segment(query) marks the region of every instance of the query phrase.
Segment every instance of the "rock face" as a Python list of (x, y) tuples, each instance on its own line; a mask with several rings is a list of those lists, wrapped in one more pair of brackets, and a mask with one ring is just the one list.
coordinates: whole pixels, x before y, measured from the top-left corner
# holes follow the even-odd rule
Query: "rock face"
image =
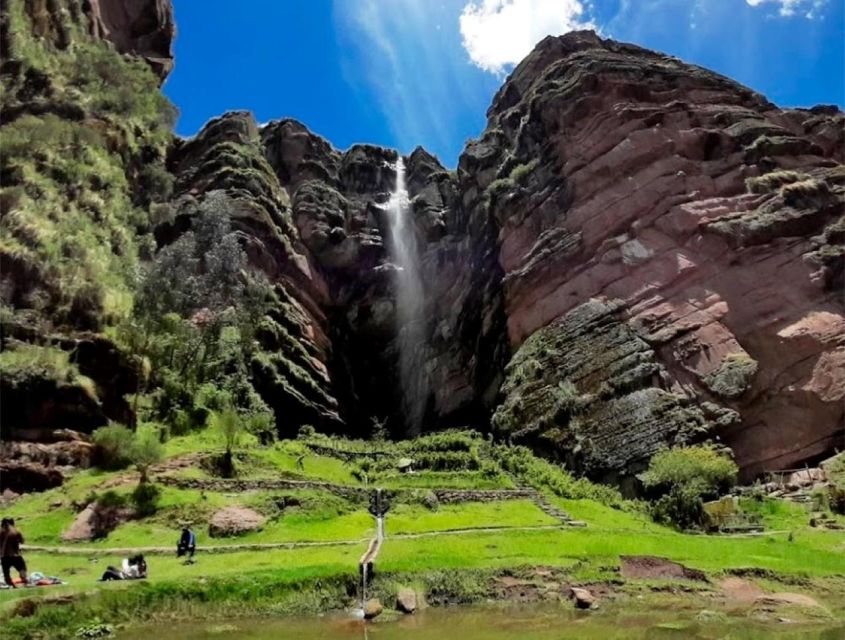
[[(671, 58), (584, 32), (544, 40), (516, 69), (494, 99), (483, 139), (497, 148), (498, 168), (483, 184), (489, 193), (490, 212), (497, 222), (509, 342), (517, 352), (509, 367), (497, 423), (514, 436), (540, 440), (564, 457), (582, 457), (581, 468), (598, 477), (636, 469), (658, 446), (717, 435), (732, 447), (745, 476), (820, 456), (842, 439), (845, 342), (842, 292), (843, 169), (838, 159), (843, 118), (838, 110), (781, 111), (757, 94), (725, 78)], [(575, 399), (564, 411), (553, 387), (561, 382)]]
[(170, 0), (91, 0), (88, 8), (91, 33), (96, 37), (112, 42), (120, 53), (139, 55), (148, 63), (163, 82), (174, 66), (172, 42), (175, 36), (175, 26), (173, 18), (173, 8)]
[[(424, 430), (467, 424), (533, 448), (594, 478), (625, 483), (663, 446), (717, 438), (731, 447), (745, 477), (822, 458), (842, 442), (845, 414), (845, 320), (843, 115), (837, 108), (779, 109), (758, 94), (717, 74), (635, 46), (602, 39), (589, 31), (544, 39), (511, 75), (494, 98), (484, 133), (468, 143), (453, 172), (420, 147), (403, 159), (424, 288), (421, 358), (426, 384)], [(397, 374), (396, 265), (390, 264), (389, 223), (385, 207), (395, 183), (397, 151), (360, 143), (342, 152), (295, 120), (281, 119), (259, 127), (250, 113), (235, 112), (213, 119), (191, 140), (166, 140), (143, 108), (128, 115), (94, 111), (45, 70), (12, 59), (2, 66), (5, 122), (50, 115), (73, 127), (104, 132), (87, 150), (111, 162), (113, 194), (97, 185), (73, 194), (56, 187), (55, 205), (78, 217), (109, 195), (92, 235), (107, 230), (114, 255), (144, 255), (120, 235), (151, 232), (160, 248), (187, 231), (196, 202), (222, 191), (233, 204), (231, 218), (253, 269), (262, 271), (274, 288), (272, 307), (255, 331), (260, 348), (248, 364), (252, 385), (274, 412), (280, 436), (293, 436), (304, 423), (323, 431), (366, 437), (378, 419), (396, 436), (407, 435)], [(34, 404), (14, 403), (16, 428), (91, 427), (132, 416), (124, 397), (139, 386), (132, 365), (100, 333), (105, 303), (82, 287), (63, 293), (60, 278), (40, 267), (37, 240), (17, 216), (4, 216), (4, 287), (13, 308), (45, 314), (60, 328), (60, 349), (78, 351), (72, 398), (49, 411), (43, 389)], [(65, 0), (2, 0), (4, 59), (22, 36), (20, 14), (28, 16), (27, 35), (59, 56), (73, 38), (108, 39), (117, 51), (147, 59), (161, 80), (171, 67), (172, 8), (166, 0), (72, 2)], [(172, 214), (139, 231), (111, 212), (162, 203)], [(0, 165), (4, 183), (20, 188), (33, 154), (27, 149)], [(1, 336), (34, 343), (47, 335), (25, 335), (29, 316)], [(21, 189), (4, 194), (3, 207), (35, 206)], [(156, 81), (145, 67), (124, 63), (115, 73), (143, 72), (131, 87)], [(151, 200), (147, 182), (175, 180), (172, 191)], [(10, 20), (9, 2), (25, 8)], [(90, 279), (97, 282), (97, 262), (90, 261)]]
[[(81, 3), (76, 0), (24, 0), (23, 7), (30, 20), (32, 35), (49, 42), (58, 49), (66, 49), (74, 40), (74, 30), (81, 29), (96, 39), (111, 42), (119, 53), (137, 55), (144, 59), (163, 82), (173, 67), (174, 61), (171, 46), (176, 33), (171, 0), (89, 0)], [(8, 0), (4, 1), (4, 12), (8, 11), (7, 5)]]

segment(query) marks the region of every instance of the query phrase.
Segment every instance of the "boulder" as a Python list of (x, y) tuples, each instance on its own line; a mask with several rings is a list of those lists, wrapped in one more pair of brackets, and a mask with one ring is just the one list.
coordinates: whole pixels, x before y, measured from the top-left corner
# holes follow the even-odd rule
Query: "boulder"
[(371, 599), (366, 602), (364, 606), (363, 613), (365, 619), (370, 620), (375, 618), (380, 615), (383, 611), (383, 607), (381, 603), (378, 599)]
[(94, 518), (95, 505), (92, 503), (83, 509), (77, 516), (69, 529), (62, 533), (61, 538), (62, 542), (75, 542), (91, 540), (94, 536), (93, 535), (92, 519)]
[(62, 542), (81, 542), (104, 537), (124, 522), (131, 520), (136, 514), (132, 508), (123, 506), (105, 506), (94, 501), (86, 506), (77, 516), (71, 525), (61, 536)]
[(396, 603), (396, 609), (403, 613), (412, 614), (417, 608), (417, 598), (416, 593), (413, 589), (407, 588), (400, 588), (397, 594)]
[(570, 597), (574, 602), (575, 606), (580, 609), (589, 609), (594, 607), (598, 599), (588, 590), (584, 588), (574, 587), (570, 587)]
[(226, 507), (217, 511), (212, 517), (209, 523), (209, 536), (214, 537), (224, 537), (241, 535), (247, 532), (259, 529), (265, 524), (266, 518), (259, 513), (247, 507), (234, 505)]

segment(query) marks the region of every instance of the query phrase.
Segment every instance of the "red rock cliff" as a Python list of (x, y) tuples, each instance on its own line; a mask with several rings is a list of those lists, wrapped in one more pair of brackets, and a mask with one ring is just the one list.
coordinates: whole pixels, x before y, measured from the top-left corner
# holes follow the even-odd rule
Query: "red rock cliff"
[[(843, 306), (843, 201), (845, 174), (841, 162), (843, 115), (835, 109), (780, 110), (756, 93), (725, 78), (679, 60), (582, 32), (544, 40), (515, 70), (494, 99), (485, 136), (501, 161), (495, 175), (486, 180), (491, 212), (498, 225), (508, 336), (516, 352), (498, 416), (501, 428), (570, 454), (577, 448), (603, 472), (620, 472), (650, 455), (659, 444), (718, 435), (733, 448), (745, 475), (791, 466), (843, 445), (843, 397), (845, 393), (845, 310)], [(547, 389), (563, 381), (576, 406), (564, 412)], [(537, 354), (541, 342), (557, 354)]]

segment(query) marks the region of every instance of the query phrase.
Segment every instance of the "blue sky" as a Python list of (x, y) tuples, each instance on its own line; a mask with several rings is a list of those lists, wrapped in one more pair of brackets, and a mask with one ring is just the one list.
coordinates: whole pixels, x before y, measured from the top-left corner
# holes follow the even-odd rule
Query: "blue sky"
[(261, 122), (282, 117), (295, 117), (342, 149), (358, 141), (396, 147), (406, 154), (419, 144), (436, 154), (447, 166), (454, 167), (466, 140), (482, 132), (491, 98), (510, 69), (545, 35), (586, 27), (596, 28), (602, 35), (663, 51), (728, 75), (768, 96), (773, 102), (787, 107), (845, 103), (845, 4), (840, 0), (240, 0), (174, 0), (177, 28), (176, 67), (163, 88), (181, 112), (176, 132), (192, 136), (208, 119), (231, 109), (250, 109)]

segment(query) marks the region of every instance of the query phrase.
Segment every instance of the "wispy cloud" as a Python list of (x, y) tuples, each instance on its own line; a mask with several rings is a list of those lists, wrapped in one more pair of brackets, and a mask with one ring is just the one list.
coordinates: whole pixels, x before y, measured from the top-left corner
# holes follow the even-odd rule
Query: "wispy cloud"
[(460, 15), (460, 30), (464, 46), (474, 64), (486, 71), (501, 75), (510, 66), (519, 62), (530, 52), (539, 40), (548, 35), (559, 35), (576, 29), (595, 28), (592, 22), (585, 17), (585, 4), (578, 0), (481, 0), (468, 2)]
[(746, 0), (747, 4), (753, 7), (768, 5), (772, 5), (778, 7), (778, 14), (783, 17), (803, 16), (808, 19), (813, 19), (818, 17), (819, 13), (828, 0)]
[(345, 76), (350, 85), (358, 88), (368, 101), (376, 95), (375, 105), (402, 151), (407, 152), (420, 143), (438, 154), (448, 163), (454, 162), (463, 143), (468, 119), (477, 120), (479, 132), (483, 123), (483, 105), (495, 89), (466, 60), (462, 53), (458, 28), (458, 16), (463, 3), (456, 0), (358, 0), (354, 2), (335, 0), (334, 15), (338, 37), (348, 54), (343, 62)]

